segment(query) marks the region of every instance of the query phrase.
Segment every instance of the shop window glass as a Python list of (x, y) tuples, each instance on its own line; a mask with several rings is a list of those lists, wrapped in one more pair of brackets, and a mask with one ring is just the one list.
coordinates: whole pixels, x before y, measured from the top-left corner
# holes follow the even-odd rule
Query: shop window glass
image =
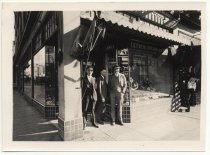
[(28, 62), (25, 67), (26, 67), (24, 70), (24, 93), (29, 96), (31, 97), (32, 87), (31, 79), (32, 81), (31, 74), (31, 60), (29, 61)]
[(134, 55), (133, 58), (133, 64), (131, 70), (131, 74), (130, 74), (132, 81), (132, 82), (135, 86), (136, 87), (139, 89), (144, 89), (145, 85), (145, 82), (148, 80), (149, 76), (148, 69), (149, 71), (148, 57), (146, 56), (138, 55)]
[(45, 103), (45, 50), (43, 47), (34, 57), (34, 99), (38, 101), (40, 103), (44, 105)]
[(53, 46), (44, 46), (34, 57), (34, 99), (44, 105), (55, 105), (56, 103), (56, 76), (55, 57), (55, 47)]

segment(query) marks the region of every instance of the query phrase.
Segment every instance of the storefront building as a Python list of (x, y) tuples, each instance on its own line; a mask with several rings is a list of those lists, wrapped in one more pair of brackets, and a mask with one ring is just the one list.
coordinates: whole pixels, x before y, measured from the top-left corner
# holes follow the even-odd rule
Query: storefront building
[(60, 29), (59, 20), (62, 12), (15, 12), (15, 52), (13, 58), (14, 82), (19, 90), (23, 93), (27, 100), (40, 110), (44, 117), (49, 118), (57, 118), (58, 110), (58, 101), (57, 88), (58, 82), (57, 78), (58, 52), (61, 47), (60, 41), (58, 40), (60, 33)]
[[(81, 84), (81, 79), (84, 75), (85, 69), (87, 65), (94, 65), (94, 76), (98, 77), (102, 68), (106, 68), (108, 74), (106, 75), (107, 82), (112, 72), (113, 65), (117, 64), (121, 66), (121, 72), (125, 74), (128, 84), (128, 88), (124, 99), (123, 110), (123, 122), (128, 123), (132, 122), (132, 114), (130, 109), (132, 105), (132, 90), (154, 91), (173, 95), (174, 65), (171, 60), (172, 55), (176, 48), (182, 45), (191, 46), (193, 40), (188, 38), (193, 28), (187, 28), (188, 37), (183, 37), (182, 31), (187, 25), (182, 24), (176, 16), (164, 11), (121, 11), (103, 12), (86, 11), (84, 12), (19, 12), (15, 13), (15, 28), (16, 32), (14, 62), (14, 81), (15, 85), (33, 105), (39, 109), (43, 113), (46, 118), (58, 118), (58, 128), (59, 134), (63, 140), (72, 140), (83, 137), (82, 99)], [(198, 45), (199, 43), (199, 38), (192, 37)], [(197, 34), (200, 30), (198, 28), (192, 32)]]

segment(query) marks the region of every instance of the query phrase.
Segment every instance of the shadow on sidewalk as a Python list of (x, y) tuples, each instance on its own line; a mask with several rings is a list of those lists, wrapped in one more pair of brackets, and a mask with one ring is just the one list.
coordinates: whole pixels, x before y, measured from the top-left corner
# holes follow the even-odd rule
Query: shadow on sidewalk
[(38, 111), (31, 105), (25, 100), (21, 94), (14, 90), (13, 93), (13, 140), (16, 141), (61, 141), (60, 137), (59, 137), (57, 128), (53, 125), (48, 120), (43, 117), (39, 111)]

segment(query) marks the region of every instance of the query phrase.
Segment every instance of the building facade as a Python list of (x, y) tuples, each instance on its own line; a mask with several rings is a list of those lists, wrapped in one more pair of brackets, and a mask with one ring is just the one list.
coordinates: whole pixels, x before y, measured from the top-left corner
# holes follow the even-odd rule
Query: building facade
[(59, 49), (61, 49), (61, 44), (59, 40), (61, 32), (59, 27), (63, 26), (59, 24), (61, 18), (62, 12), (15, 12), (15, 52), (13, 57), (14, 77), (14, 82), (20, 91), (23, 92), (27, 100), (34, 104), (43, 114), (47, 118), (57, 118), (58, 112), (58, 98), (57, 91), (58, 80), (57, 67), (58, 63), (57, 56)]
[(94, 65), (94, 76), (98, 77), (101, 69), (106, 67), (107, 73), (106, 79), (108, 81), (111, 74), (113, 65), (117, 64), (121, 66), (121, 72), (125, 74), (128, 85), (123, 105), (123, 122), (128, 123), (132, 122), (132, 114), (130, 109), (132, 105), (132, 90), (142, 90), (138, 92), (152, 91), (165, 93), (169, 95), (173, 95), (174, 72), (177, 65), (175, 65), (172, 57), (176, 56), (178, 50), (181, 46), (190, 47), (200, 44), (200, 30), (199, 21), (192, 19), (187, 14), (199, 16), (199, 12), (145, 11), (93, 11), (71, 12), (48, 12), (15, 12), (15, 35), (13, 63), (13, 75), (14, 85), (25, 97), (28, 101), (41, 111), (45, 118), (54, 119), (58, 119), (58, 128), (59, 134), (63, 140), (73, 140), (83, 136), (82, 100), (81, 83), (81, 79), (84, 75), (85, 69), (88, 65)]

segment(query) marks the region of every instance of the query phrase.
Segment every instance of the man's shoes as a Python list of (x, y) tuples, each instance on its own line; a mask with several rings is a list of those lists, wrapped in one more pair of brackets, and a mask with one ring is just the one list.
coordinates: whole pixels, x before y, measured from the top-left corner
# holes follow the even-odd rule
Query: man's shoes
[(113, 122), (111, 122), (111, 125), (114, 126), (116, 124)]
[(99, 128), (99, 126), (95, 124), (93, 124), (94, 127)]
[(102, 121), (98, 122), (99, 124), (104, 125), (104, 123), (105, 122)]
[(121, 122), (118, 124), (122, 126), (125, 125)]

